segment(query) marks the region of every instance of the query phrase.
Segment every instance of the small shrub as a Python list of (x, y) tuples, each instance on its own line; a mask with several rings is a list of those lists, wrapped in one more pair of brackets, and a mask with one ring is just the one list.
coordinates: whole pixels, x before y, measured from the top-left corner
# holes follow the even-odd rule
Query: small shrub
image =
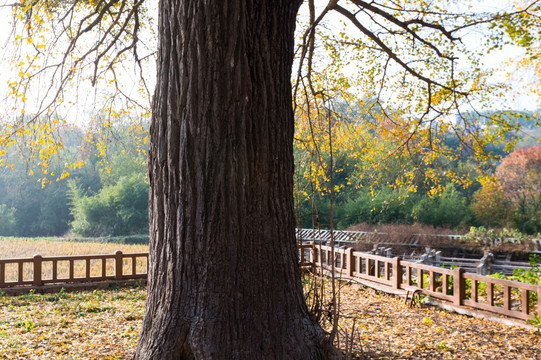
[(533, 317), (532, 319), (528, 319), (527, 322), (533, 325), (534, 329), (539, 330), (537, 331), (541, 330), (541, 316), (537, 315), (533, 315)]
[(469, 232), (463, 236), (463, 240), (477, 245), (488, 246), (493, 247), (499, 244), (510, 243), (523, 244), (527, 237), (528, 236), (515, 229), (510, 229), (504, 228), (498, 232), (494, 229), (488, 229), (483, 226), (479, 227), (471, 227)]
[(531, 268), (527, 270), (523, 269), (517, 269), (513, 271), (513, 275), (511, 276), (511, 280), (537, 285), (540, 283), (541, 267), (541, 258), (535, 254), (531, 254), (529, 260)]

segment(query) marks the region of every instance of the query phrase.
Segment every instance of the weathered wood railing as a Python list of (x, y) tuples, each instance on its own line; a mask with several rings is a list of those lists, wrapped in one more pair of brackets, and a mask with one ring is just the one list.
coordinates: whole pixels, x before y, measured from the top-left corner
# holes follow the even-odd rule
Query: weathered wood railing
[[(541, 315), (541, 286), (506, 280), (464, 272), (462, 268), (448, 269), (405, 261), (397, 257), (393, 258), (388, 258), (348, 249), (337, 248), (333, 249), (328, 246), (316, 245), (310, 259), (316, 268), (320, 267), (326, 270), (331, 270), (333, 262), (336, 273), (345, 278), (364, 280), (379, 286), (395, 290), (418, 290), (434, 299), (445, 301), (456, 307), (467, 307), (491, 312), (500, 315), (523, 320), (532, 319), (535, 307), (537, 315)], [(334, 251), (334, 260), (332, 255)]]
[[(401, 260), (399, 257), (389, 258), (343, 248), (333, 248), (329, 246), (304, 243), (298, 247), (301, 268), (318, 268), (331, 271), (333, 263), (335, 272), (340, 277), (364, 281), (365, 285), (396, 291), (407, 291), (418, 290), (432, 298), (446, 302), (455, 306), (487, 311), (512, 318), (526, 320), (532, 318), (534, 313), (541, 314), (541, 286), (522, 283), (467, 273), (460, 268), (448, 269)], [(148, 253), (124, 254), (118, 250), (115, 254), (105, 255), (64, 256), (44, 257), (37, 255), (32, 258), (22, 259), (0, 259), (0, 289), (38, 287), (49, 284), (90, 283), (102, 281), (137, 279), (146, 279), (148, 266)]]
[(114, 254), (98, 255), (65, 256), (43, 257), (37, 254), (33, 258), (19, 259), (0, 259), (0, 289), (13, 287), (28, 286), (36, 287), (48, 284), (71, 283), (87, 283), (99, 281), (115, 280), (146, 279), (148, 264), (148, 253), (134, 253), (126, 254), (118, 251)]
[[(384, 232), (356, 231), (334, 230), (303, 228), (297, 228), (296, 232), (298, 239), (303, 241), (330, 242), (331, 238), (331, 232), (335, 244), (342, 243), (362, 241), (364, 239), (370, 239), (376, 243), (383, 244), (408, 244), (413, 245), (418, 243), (421, 238), (428, 236), (431, 238), (437, 238), (449, 240), (453, 242), (460, 241), (464, 235), (444, 234), (406, 234), (401, 240), (390, 242), (389, 234)], [(519, 241), (514, 238), (501, 238), (493, 241), (496, 243), (507, 242), (515, 243)], [(536, 239), (531, 239), (532, 243), (536, 244), (538, 247), (541, 246), (541, 238), (534, 238)]]

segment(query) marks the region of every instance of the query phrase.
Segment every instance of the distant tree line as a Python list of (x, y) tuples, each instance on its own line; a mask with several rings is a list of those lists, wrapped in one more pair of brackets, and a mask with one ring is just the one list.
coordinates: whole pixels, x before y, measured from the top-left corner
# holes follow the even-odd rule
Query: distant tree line
[[(91, 237), (116, 236), (148, 233), (148, 188), (145, 140), (134, 140), (132, 133), (119, 124), (105, 137), (100, 129), (93, 133), (73, 127), (63, 129), (56, 135), (63, 141), (60, 156), (48, 166), (48, 183), (43, 184), (44, 175), (42, 170), (36, 171), (23, 148), (12, 152), (10, 156), (12, 167), (0, 167), (0, 236), (60, 236), (71, 233), (78, 236)], [(407, 185), (415, 187), (414, 191), (404, 186), (387, 186), (399, 182), (400, 172), (415, 166), (415, 158), (399, 157), (388, 159), (376, 167), (348, 155), (350, 148), (336, 149), (334, 156), (334, 179), (333, 220), (336, 228), (344, 228), (362, 222), (374, 224), (393, 223), (420, 223), (451, 228), (477, 226), (512, 227), (529, 234), (541, 232), (541, 146), (534, 145), (541, 135), (535, 114), (525, 112), (515, 120), (521, 123), (522, 138), (518, 143), (519, 149), (506, 156), (503, 145), (493, 147), (490, 151), (504, 158), (483, 176), (473, 170), (475, 159), (467, 154), (448, 163), (449, 171), (468, 173), (470, 177), (468, 187), (450, 180), (443, 184), (439, 193), (428, 195), (429, 184), (420, 178)], [(326, 228), (330, 223), (330, 200), (327, 193), (308, 190), (315, 188), (307, 178), (296, 176), (296, 210), (298, 226), (306, 227), (319, 226)], [(80, 159), (86, 165), (70, 169), (69, 177), (57, 181), (58, 175), (66, 170), (66, 162)], [(296, 168), (302, 168), (303, 150), (295, 148)], [(459, 140), (450, 136), (446, 140), (450, 147)]]
[[(528, 234), (541, 233), (541, 146), (535, 145), (541, 137), (541, 117), (535, 112), (522, 111), (518, 112), (493, 112), (462, 114), (467, 117), (475, 117), (474, 125), (482, 127), (489, 121), (511, 124), (505, 139), (500, 143), (486, 143), (485, 150), (495, 161), (480, 163), (476, 154), (454, 134), (449, 131), (441, 142), (457, 156), (438, 155), (438, 159), (431, 164), (424, 163), (418, 153), (412, 152), (406, 156), (398, 152), (393, 156), (384, 156), (393, 145), (373, 131), (348, 131), (346, 137), (353, 133), (362, 138), (363, 143), (371, 149), (359, 149), (359, 145), (347, 139), (341, 141), (340, 129), (336, 130), (331, 170), (329, 150), (320, 145), (316, 152), (299, 145), (295, 150), (298, 173), (296, 184), (297, 224), (301, 227), (317, 227), (328, 228), (332, 219), (335, 228), (342, 229), (358, 223), (378, 224), (397, 223), (409, 224), (420, 223), (441, 227), (466, 229), (472, 226), (486, 226), (514, 228)], [(319, 182), (328, 182), (332, 171), (332, 210), (329, 188), (324, 189)], [(307, 158), (317, 157), (317, 164), (308, 169), (303, 162)], [(370, 156), (352, 156), (351, 153), (366, 151)], [(438, 176), (431, 178), (425, 174), (433, 174), (439, 172)], [(437, 168), (440, 158), (444, 168)], [(513, 143), (517, 147), (512, 153), (508, 154), (513, 148)], [(410, 179), (404, 181), (405, 172)], [(454, 173), (454, 178), (446, 176)], [(310, 134), (315, 132), (311, 127)]]
[[(47, 166), (46, 175), (41, 166), (34, 166), (32, 157), (25, 154), (24, 149), (16, 149), (10, 153), (10, 161), (13, 166), (0, 168), (0, 235), (33, 237), (38, 236), (60, 236), (70, 233), (81, 236), (92, 237), (140, 234), (148, 233), (148, 187), (145, 141), (134, 139), (134, 132), (119, 124), (105, 134), (104, 129), (86, 132), (76, 127), (65, 128), (56, 135), (62, 147), (56, 160)], [(58, 175), (64, 171), (69, 167), (69, 176), (60, 180)], [(75, 161), (85, 165), (80, 166), (68, 166)]]

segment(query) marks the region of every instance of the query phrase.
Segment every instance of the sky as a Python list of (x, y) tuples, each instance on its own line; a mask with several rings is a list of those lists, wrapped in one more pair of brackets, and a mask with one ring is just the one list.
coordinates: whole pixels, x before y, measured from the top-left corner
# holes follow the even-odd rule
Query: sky
[[(521, 110), (519, 109), (533, 110), (539, 106), (538, 100), (532, 96), (528, 95), (524, 88), (524, 83), (535, 80), (531, 72), (523, 71), (514, 73), (514, 81), (517, 82), (513, 86), (518, 95), (516, 100), (510, 102), (506, 105), (514, 109)], [(489, 66), (505, 70), (496, 76), (496, 80), (506, 80), (506, 70), (508, 67), (506, 64), (510, 57), (514, 57), (519, 56), (521, 49), (514, 47), (508, 47), (499, 53), (494, 53), (483, 58), (484, 63)], [(4, 7), (0, 9), (0, 46), (2, 47), (12, 41), (7, 37), (10, 33), (10, 19), (11, 21), (10, 9)], [(4, 61), (0, 65), (0, 94), (5, 93), (3, 91), (10, 76), (10, 64)], [(504, 0), (496, 0), (494, 1), (479, 1), (476, 6), (480, 9), (492, 9), (495, 5)], [(94, 90), (88, 87), (88, 90), (82, 91), (82, 93), (90, 93)], [(496, 109), (503, 106), (495, 103)], [(320, 1), (319, 4), (323, 4), (327, 1)], [(0, 49), (0, 57), (4, 53)]]

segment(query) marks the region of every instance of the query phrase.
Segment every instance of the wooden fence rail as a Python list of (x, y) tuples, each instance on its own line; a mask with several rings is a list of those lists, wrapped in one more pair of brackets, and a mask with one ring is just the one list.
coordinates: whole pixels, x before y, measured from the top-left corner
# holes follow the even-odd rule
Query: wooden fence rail
[[(534, 312), (541, 316), (541, 286), (511, 281), (464, 272), (462, 268), (448, 269), (386, 257), (355, 251), (351, 248), (334, 248), (320, 244), (304, 243), (298, 247), (301, 268), (318, 268), (331, 271), (334, 265), (335, 273), (342, 278), (357, 279), (367, 284), (395, 291), (416, 291), (457, 307), (467, 307), (517, 319), (526, 320), (533, 318)], [(148, 266), (148, 253), (138, 253), (126, 254), (118, 250), (115, 254), (101, 255), (67, 256), (43, 257), (39, 255), (25, 259), (0, 259), (0, 290), (19, 288), (34, 288), (49, 284), (86, 283), (117, 280), (146, 279)]]

